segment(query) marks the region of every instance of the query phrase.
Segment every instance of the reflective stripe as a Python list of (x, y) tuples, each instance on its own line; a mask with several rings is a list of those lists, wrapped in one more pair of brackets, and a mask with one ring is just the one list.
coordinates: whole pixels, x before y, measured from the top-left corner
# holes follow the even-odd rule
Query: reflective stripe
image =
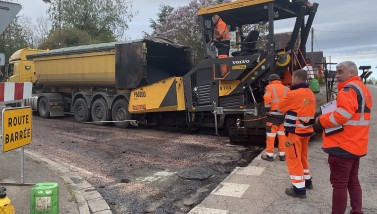
[[(360, 95), (362, 99), (361, 102), (361, 115), (360, 120), (364, 120), (364, 111), (366, 103), (365, 100), (364, 96), (363, 91), (356, 83), (351, 82), (347, 84), (346, 85), (345, 87), (349, 85), (352, 87), (353, 86), (355, 87), (357, 91), (355, 91), (356, 93)], [(359, 102), (358, 103), (359, 105)], [(360, 109), (360, 106), (359, 107)]]
[(271, 96), (271, 94), (268, 90), (264, 95), (265, 96)]
[(309, 175), (304, 175), (304, 179), (307, 180), (311, 179), (311, 176)]
[(313, 127), (313, 125), (305, 126), (302, 124), (293, 124), (285, 122), (284, 125), (286, 127), (292, 127), (305, 128), (309, 128)]
[(347, 121), (344, 125), (357, 126), (368, 126), (370, 125), (370, 121), (368, 120), (351, 120)]
[(271, 107), (271, 105), (267, 104), (269, 105), (265, 105), (265, 107)]
[(279, 112), (272, 111), (271, 113), (270, 111), (271, 115), (285, 115), (283, 113)]
[(334, 117), (334, 115), (332, 112), (329, 118), (330, 122), (334, 124), (332, 125), (338, 126), (339, 125), (336, 121)]
[(306, 173), (310, 173), (309, 169), (304, 169), (303, 172)]
[(294, 183), (292, 181), (292, 183), (295, 187), (300, 189), (301, 188), (305, 188), (305, 180), (304, 182)]
[(279, 152), (280, 157), (281, 156), (284, 156), (285, 154), (285, 152)]
[(300, 176), (290, 175), (290, 177), (293, 181), (294, 180), (300, 181), (304, 179), (304, 176)]
[(273, 157), (273, 153), (266, 152), (266, 155), (270, 157)]
[(350, 119), (352, 116), (352, 114), (341, 108), (337, 108), (336, 111), (337, 112), (343, 116), (344, 117), (348, 119)]
[(272, 91), (273, 89), (274, 99), (273, 98), (272, 102), (279, 102), (279, 98), (276, 90), (274, 86), (272, 84), (271, 87)]
[[(365, 116), (364, 118), (365, 113), (364, 113), (366, 105), (365, 98), (363, 92), (363, 91), (359, 86), (358, 84), (351, 82), (344, 87), (349, 86), (356, 91), (355, 92), (361, 97), (361, 106), (359, 106), (358, 109), (361, 107), (360, 118), (359, 120), (349, 120), (343, 125), (358, 126), (368, 126), (370, 125), (370, 121), (368, 120), (364, 120)], [(359, 99), (358, 101), (358, 105), (359, 105), (360, 105)]]
[(277, 134), (280, 135), (285, 135), (285, 132), (283, 131), (278, 131)]
[(288, 87), (284, 87), (284, 97), (283, 97), (284, 99), (287, 95), (289, 90), (288, 91)]
[(288, 115), (288, 113), (285, 117), (286, 119), (295, 120), (300, 120), (305, 121), (305, 122), (310, 120), (315, 118), (313, 117), (299, 117), (291, 115)]
[(266, 133), (267, 137), (276, 137), (276, 133), (267, 133), (269, 132)]

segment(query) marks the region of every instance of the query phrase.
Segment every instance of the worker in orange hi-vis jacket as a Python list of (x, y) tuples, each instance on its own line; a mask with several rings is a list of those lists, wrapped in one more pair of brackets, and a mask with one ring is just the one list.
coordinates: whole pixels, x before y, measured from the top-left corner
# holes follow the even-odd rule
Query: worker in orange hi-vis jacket
[(360, 157), (365, 156), (368, 148), (371, 111), (372, 107), (372, 99), (370, 91), (363, 83), (358, 76), (358, 70), (356, 64), (351, 61), (345, 61), (336, 66), (336, 77), (338, 81), (338, 95), (336, 101), (336, 110), (326, 113), (317, 118), (316, 122), (324, 128), (340, 127), (333, 132), (323, 133), (323, 150), (329, 154), (328, 161), (330, 169), (330, 181), (333, 187), (332, 208), (332, 213), (345, 213), (347, 206), (347, 197), (348, 191), (350, 196), (350, 203), (352, 208), (350, 213), (363, 213), (362, 208), (362, 191), (358, 177), (359, 163)]
[(218, 58), (226, 58), (229, 56), (230, 44), (230, 36), (229, 31), (225, 22), (221, 19), (219, 15), (216, 14), (212, 16), (212, 22), (214, 26), (214, 43), (215, 45), (218, 49)]
[(266, 153), (261, 156), (262, 160), (272, 161), (274, 160), (273, 156), (274, 150), (274, 146), (276, 135), (278, 136), (279, 145), (278, 143), (279, 157), (280, 161), (285, 161), (285, 146), (286, 138), (283, 125), (284, 121), (284, 114), (278, 111), (277, 104), (282, 98), (286, 97), (289, 91), (288, 87), (284, 86), (280, 80), (280, 76), (276, 74), (271, 74), (269, 77), (269, 83), (264, 90), (266, 91), (263, 97), (264, 99), (264, 104), (267, 117), (266, 128)]
[(292, 187), (287, 188), (285, 192), (289, 196), (301, 198), (306, 198), (306, 189), (313, 189), (312, 181), (309, 169), (308, 158), (308, 144), (310, 137), (314, 132), (313, 127), (316, 108), (316, 102), (314, 94), (311, 90), (306, 82), (307, 78), (307, 71), (300, 69), (293, 72), (291, 90), (286, 97), (281, 100), (278, 104), (278, 110), (283, 113), (285, 113), (285, 118), (284, 127), (287, 135), (286, 148), (286, 162), (292, 183)]

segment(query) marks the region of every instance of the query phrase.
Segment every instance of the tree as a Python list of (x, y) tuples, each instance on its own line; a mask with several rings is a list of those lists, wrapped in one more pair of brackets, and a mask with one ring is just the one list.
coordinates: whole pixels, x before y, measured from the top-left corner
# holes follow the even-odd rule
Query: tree
[[(28, 32), (21, 26), (20, 21), (20, 17), (16, 17), (13, 21), (6, 29), (0, 37), (0, 53), (4, 53), (6, 58), (6, 63), (7, 65), (10, 56), (16, 51), (22, 48), (24, 48), (28, 46), (27, 36)], [(3, 66), (0, 70), (4, 73), (5, 69)], [(4, 80), (5, 75), (2, 75), (0, 78), (2, 80)]]
[(67, 47), (83, 45), (91, 44), (95, 43), (99, 43), (100, 41), (93, 39), (92, 38), (90, 34), (85, 31), (77, 29), (78, 28), (69, 27), (65, 27), (60, 30), (51, 30), (48, 36), (45, 41), (44, 41), (40, 44), (39, 48), (44, 49), (54, 49), (63, 47)]
[(39, 16), (38, 18), (37, 16), (36, 22), (34, 28), (35, 40), (36, 42), (35, 47), (40, 47), (46, 40), (49, 33), (51, 29), (51, 23), (46, 16)]
[(197, 13), (200, 8), (225, 2), (229, 2), (229, 0), (192, 0), (187, 6), (183, 6), (172, 10), (169, 6), (161, 6), (160, 11), (157, 15), (158, 17), (157, 21), (151, 20), (151, 26), (153, 30), (152, 36), (159, 36), (164, 37), (173, 41), (179, 44), (191, 47), (194, 52), (197, 53), (196, 57), (196, 61), (203, 57), (203, 50), (201, 36), (202, 38), (201, 30)]
[(171, 14), (174, 9), (173, 7), (166, 5), (162, 4), (159, 9), (160, 11), (161, 12), (157, 13), (157, 17), (158, 17), (157, 21), (155, 21), (152, 19), (149, 20), (150, 24), (150, 27), (154, 30), (156, 30), (157, 29), (159, 25), (165, 25), (167, 17)]
[(377, 81), (375, 77), (370, 77), (372, 78), (368, 78), (367, 83), (368, 84), (377, 84), (377, 82), (375, 81)]
[(45, 0), (45, 2), (49, 2), (50, 6), (48, 12), (53, 24), (53, 31), (59, 30), (64, 27), (67, 28), (75, 28), (81, 31), (87, 32), (92, 38), (101, 42), (110, 42), (122, 37), (124, 33), (128, 28), (128, 22), (132, 19), (135, 14), (132, 8), (132, 2), (125, 0)]

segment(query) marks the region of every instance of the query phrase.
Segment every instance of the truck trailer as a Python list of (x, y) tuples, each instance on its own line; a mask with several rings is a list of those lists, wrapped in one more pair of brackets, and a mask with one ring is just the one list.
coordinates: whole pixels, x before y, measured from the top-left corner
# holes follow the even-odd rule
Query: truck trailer
[[(18, 51), (11, 57), (8, 71), (9, 81), (20, 82), (33, 81), (35, 96), (27, 102), (39, 113), (41, 117), (58, 117), (71, 112), (77, 122), (94, 122), (100, 124), (112, 122), (118, 127), (128, 127), (133, 120), (149, 125), (160, 124), (192, 128), (205, 127), (213, 127), (216, 133), (221, 129), (230, 135), (232, 141), (236, 141), (245, 139), (249, 140), (251, 136), (265, 136), (265, 115), (263, 103), (264, 88), (268, 83), (267, 79), (270, 74), (276, 73), (283, 79), (290, 75), (292, 71), (304, 65), (307, 39), (318, 5), (304, 0), (297, 1), (279, 0), (239, 0), (199, 9), (198, 14), (202, 31), (202, 44), (204, 48), (204, 59), (194, 67), (190, 48), (175, 44), (167, 39), (150, 37), (133, 41), (88, 45), (46, 51), (25, 49)], [(214, 28), (211, 23), (211, 19), (214, 14), (218, 14), (228, 26), (235, 36), (234, 49), (229, 58), (217, 58), (213, 43)], [(276, 47), (274, 39), (274, 22), (283, 19), (293, 19), (295, 23), (290, 39), (284, 47)], [(257, 48), (256, 43), (260, 33), (255, 30), (244, 32), (250, 24), (267, 23), (268, 34), (264, 48)], [(298, 37), (300, 42), (297, 47)]]

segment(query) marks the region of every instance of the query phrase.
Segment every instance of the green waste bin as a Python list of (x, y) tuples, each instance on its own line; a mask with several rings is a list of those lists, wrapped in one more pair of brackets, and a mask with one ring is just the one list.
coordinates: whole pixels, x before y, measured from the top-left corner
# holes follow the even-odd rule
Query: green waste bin
[(320, 85), (318, 79), (311, 79), (309, 83), (309, 87), (313, 92), (314, 93), (319, 93), (320, 91)]
[(31, 195), (31, 205), (30, 214), (58, 214), (59, 212), (59, 194), (58, 183), (38, 183), (32, 188)]

